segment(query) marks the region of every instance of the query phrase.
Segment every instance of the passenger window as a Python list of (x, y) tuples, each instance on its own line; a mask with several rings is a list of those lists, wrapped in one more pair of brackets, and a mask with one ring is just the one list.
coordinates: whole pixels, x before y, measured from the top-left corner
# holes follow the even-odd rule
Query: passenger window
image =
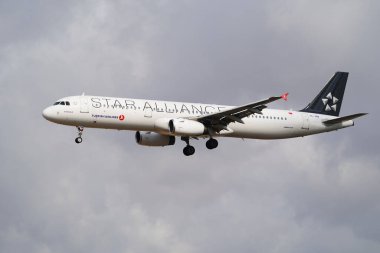
[(60, 102), (60, 105), (65, 105), (65, 102), (61, 101), (63, 102)]

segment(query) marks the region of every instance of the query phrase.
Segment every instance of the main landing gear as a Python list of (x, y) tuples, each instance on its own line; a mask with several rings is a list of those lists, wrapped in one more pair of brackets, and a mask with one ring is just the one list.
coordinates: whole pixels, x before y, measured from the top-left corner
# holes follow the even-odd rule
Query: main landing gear
[(82, 143), (82, 136), (84, 128), (79, 126), (77, 128), (78, 132), (78, 136), (75, 140), (76, 143), (78, 144)]
[[(189, 137), (181, 137), (181, 140), (185, 141), (187, 145), (186, 146), (183, 150), (184, 155), (186, 156), (190, 156), (194, 154), (195, 152), (195, 148), (189, 144)], [(206, 143), (206, 147), (211, 150), (211, 149), (215, 149), (218, 145), (218, 141), (216, 139), (210, 138)]]
[(206, 147), (211, 150), (211, 149), (215, 149), (218, 145), (218, 141), (216, 139), (210, 138), (206, 143)]
[(185, 141), (187, 145), (186, 146), (183, 150), (184, 155), (186, 156), (190, 156), (194, 154), (195, 152), (195, 148), (189, 144), (189, 137), (181, 137), (181, 140)]

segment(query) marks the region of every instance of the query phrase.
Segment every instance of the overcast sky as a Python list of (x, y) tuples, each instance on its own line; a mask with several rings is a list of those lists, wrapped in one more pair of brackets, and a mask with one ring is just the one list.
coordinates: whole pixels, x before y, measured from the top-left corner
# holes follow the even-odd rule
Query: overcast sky
[[(89, 1), (0, 0), (0, 88), (1, 125), (0, 138), (0, 253), (37, 252), (45, 253), (164, 252), (186, 253), (201, 252), (309, 252), (380, 252), (380, 162), (378, 97), (380, 93), (380, 33), (380, 2), (375, 0), (299, 0), (233, 1), (161, 0)], [(83, 93), (97, 95), (239, 105), (286, 92), (290, 93), (288, 102), (274, 102), (270, 108), (298, 110), (307, 105), (336, 71), (350, 71), (341, 115), (366, 112), (371, 114), (356, 121), (355, 127), (331, 133), (297, 139), (272, 141), (221, 139), (217, 150), (207, 151), (203, 140), (193, 142), (197, 152), (191, 157), (182, 156), (183, 141), (174, 146), (162, 148), (149, 148), (136, 145), (133, 132), (86, 129), (82, 145), (74, 144), (77, 129), (50, 123), (41, 117), (42, 110), (59, 98)]]

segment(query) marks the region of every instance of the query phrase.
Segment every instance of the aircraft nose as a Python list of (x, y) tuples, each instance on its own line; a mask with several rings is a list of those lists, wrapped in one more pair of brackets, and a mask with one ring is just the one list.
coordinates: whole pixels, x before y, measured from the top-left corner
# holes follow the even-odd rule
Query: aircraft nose
[(48, 120), (51, 120), (53, 116), (53, 111), (52, 113), (51, 107), (48, 107), (44, 109), (42, 113), (43, 117)]

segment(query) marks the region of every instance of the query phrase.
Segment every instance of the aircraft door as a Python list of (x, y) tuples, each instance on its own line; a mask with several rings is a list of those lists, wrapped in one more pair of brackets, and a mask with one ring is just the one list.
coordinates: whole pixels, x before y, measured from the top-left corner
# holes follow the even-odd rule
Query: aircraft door
[(302, 123), (303, 121), (302, 125), (302, 129), (309, 130), (309, 115), (306, 113), (302, 113), (302, 119), (303, 117)]
[(85, 97), (83, 95), (80, 99), (80, 112), (83, 113), (89, 113), (89, 106), (88, 99)]

